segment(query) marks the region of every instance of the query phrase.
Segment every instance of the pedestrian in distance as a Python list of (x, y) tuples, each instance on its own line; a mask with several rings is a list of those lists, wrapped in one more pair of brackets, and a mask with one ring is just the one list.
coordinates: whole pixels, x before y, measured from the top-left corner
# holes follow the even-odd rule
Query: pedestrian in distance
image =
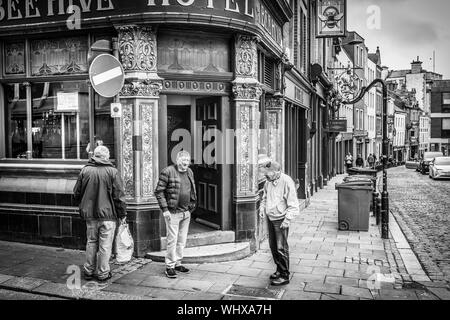
[(356, 161), (356, 166), (359, 167), (363, 167), (364, 165), (364, 161), (361, 155), (362, 154), (358, 154)]
[(349, 153), (348, 153), (345, 158), (345, 162), (347, 170), (347, 174), (349, 170), (353, 165), (353, 158), (351, 154)]
[(191, 217), (191, 213), (195, 210), (197, 199), (193, 172), (189, 167), (191, 159), (190, 154), (186, 151), (180, 151), (177, 155), (176, 160), (176, 164), (165, 168), (160, 174), (158, 182), (155, 191), (155, 195), (164, 216), (167, 234), (167, 251), (165, 259), (166, 268), (165, 273), (168, 278), (177, 278), (177, 272), (185, 273), (189, 273), (189, 269), (182, 265), (183, 254), (186, 243), (189, 226)]
[(106, 281), (112, 277), (109, 264), (117, 222), (125, 223), (127, 214), (126, 209), (125, 195), (122, 182), (118, 171), (109, 160), (110, 156), (109, 149), (105, 146), (99, 146), (95, 148), (93, 158), (92, 156), (88, 163), (81, 171), (74, 187), (74, 200), (79, 206), (80, 215), (86, 222), (87, 230), (86, 261), (83, 267), (85, 280), (90, 280), (94, 278), (101, 282)]
[(299, 204), (295, 184), (291, 177), (281, 172), (281, 168), (280, 164), (274, 161), (270, 161), (261, 167), (267, 180), (264, 186), (264, 191), (260, 206), (260, 210), (259, 214), (261, 218), (268, 218), (267, 222), (269, 238), (269, 244), (276, 267), (276, 271), (270, 276), (271, 284), (276, 286), (288, 284), (290, 280), (289, 263), (289, 255), (288, 234), (291, 221), (295, 215), (299, 213)]
[(371, 154), (370, 153), (367, 159), (367, 160), (369, 167), (373, 169), (375, 161), (374, 156)]

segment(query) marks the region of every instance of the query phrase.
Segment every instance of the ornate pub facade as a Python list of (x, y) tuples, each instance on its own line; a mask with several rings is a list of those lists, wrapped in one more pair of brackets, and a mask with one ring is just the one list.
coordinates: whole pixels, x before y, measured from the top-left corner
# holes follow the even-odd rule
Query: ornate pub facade
[[(193, 215), (193, 221), (200, 230), (216, 230), (220, 232), (234, 232), (234, 242), (249, 242), (251, 250), (256, 250), (262, 233), (257, 211), (259, 199), (257, 162), (259, 153), (265, 153), (284, 163), (284, 106), (282, 73), (286, 66), (283, 48), (283, 28), (292, 16), (292, 11), (287, 1), (245, 0), (167, 0), (129, 1), (120, 0), (76, 1), (17, 1), (0, 1), (0, 239), (52, 245), (83, 249), (85, 242), (85, 227), (72, 200), (72, 190), (79, 172), (86, 163), (97, 144), (102, 143), (110, 149), (112, 161), (121, 173), (127, 198), (129, 223), (135, 240), (135, 254), (139, 256), (165, 248), (165, 225), (153, 192), (160, 170), (173, 162), (177, 151), (184, 149), (191, 153), (199, 204)], [(105, 52), (115, 55), (121, 62), (125, 75), (124, 86), (117, 96), (106, 98), (97, 94), (89, 80), (89, 66), (95, 56)], [(110, 106), (113, 102), (122, 104), (120, 117), (111, 117)]]

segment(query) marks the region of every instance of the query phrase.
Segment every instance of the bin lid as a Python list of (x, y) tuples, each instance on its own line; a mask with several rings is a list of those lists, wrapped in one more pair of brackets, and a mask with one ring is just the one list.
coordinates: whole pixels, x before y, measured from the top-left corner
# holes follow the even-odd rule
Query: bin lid
[(371, 185), (367, 184), (349, 183), (344, 183), (340, 184), (337, 184), (335, 185), (335, 189), (344, 189), (361, 190), (365, 190), (372, 191), (372, 189)]
[(371, 176), (363, 175), (351, 175), (353, 176), (349, 176), (345, 177), (343, 181), (345, 182), (352, 181), (369, 181), (371, 182), (376, 181), (376, 178)]
[(366, 168), (357, 167), (353, 167), (349, 169), (349, 172), (359, 174), (366, 174), (374, 176), (378, 173), (378, 171), (374, 169)]

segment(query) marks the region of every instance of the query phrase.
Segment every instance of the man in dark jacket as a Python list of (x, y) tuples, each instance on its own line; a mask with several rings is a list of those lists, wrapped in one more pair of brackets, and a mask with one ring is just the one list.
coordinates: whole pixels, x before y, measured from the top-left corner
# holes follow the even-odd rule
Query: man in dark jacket
[(168, 278), (177, 278), (176, 272), (188, 273), (189, 269), (181, 265), (183, 255), (183, 251), (186, 243), (191, 214), (194, 210), (196, 206), (196, 193), (193, 173), (189, 166), (191, 158), (189, 152), (182, 151), (177, 154), (176, 165), (172, 165), (162, 170), (155, 191), (154, 191), (165, 220), (167, 235), (167, 253), (165, 259), (166, 269), (165, 273)]
[(78, 203), (81, 216), (86, 221), (87, 229), (86, 262), (84, 265), (84, 273), (86, 280), (90, 280), (95, 276), (100, 281), (105, 281), (111, 278), (109, 261), (111, 254), (117, 219), (125, 223), (126, 215), (126, 208), (125, 197), (120, 176), (117, 169), (113, 166), (109, 159), (110, 154), (108, 148), (104, 146), (98, 146), (94, 151), (94, 155), (86, 166), (81, 171), (74, 189), (74, 199)]

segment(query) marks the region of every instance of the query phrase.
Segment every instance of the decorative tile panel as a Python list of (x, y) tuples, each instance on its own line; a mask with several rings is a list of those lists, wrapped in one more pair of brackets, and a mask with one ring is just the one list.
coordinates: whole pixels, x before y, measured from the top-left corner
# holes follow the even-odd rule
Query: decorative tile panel
[(243, 77), (257, 79), (258, 66), (257, 53), (257, 38), (252, 36), (238, 35), (236, 39), (236, 69), (235, 71), (236, 77)]
[(126, 25), (128, 26), (121, 26), (117, 27), (119, 38), (119, 53), (122, 64), (125, 71), (150, 72), (157, 72), (157, 60), (156, 33), (153, 27), (146, 26)]
[(134, 183), (133, 166), (133, 152), (132, 148), (133, 126), (133, 104), (129, 103), (124, 103), (122, 110), (123, 114), (121, 119), (122, 123), (122, 177), (124, 185), (125, 192), (127, 196), (133, 198), (135, 195)]
[(153, 148), (157, 146), (153, 146), (153, 134), (154, 136), (153, 127), (153, 110), (155, 106), (152, 102), (147, 104), (141, 104), (142, 116), (142, 125), (143, 147), (143, 197), (147, 198), (153, 195), (153, 184), (154, 180), (153, 173)]

